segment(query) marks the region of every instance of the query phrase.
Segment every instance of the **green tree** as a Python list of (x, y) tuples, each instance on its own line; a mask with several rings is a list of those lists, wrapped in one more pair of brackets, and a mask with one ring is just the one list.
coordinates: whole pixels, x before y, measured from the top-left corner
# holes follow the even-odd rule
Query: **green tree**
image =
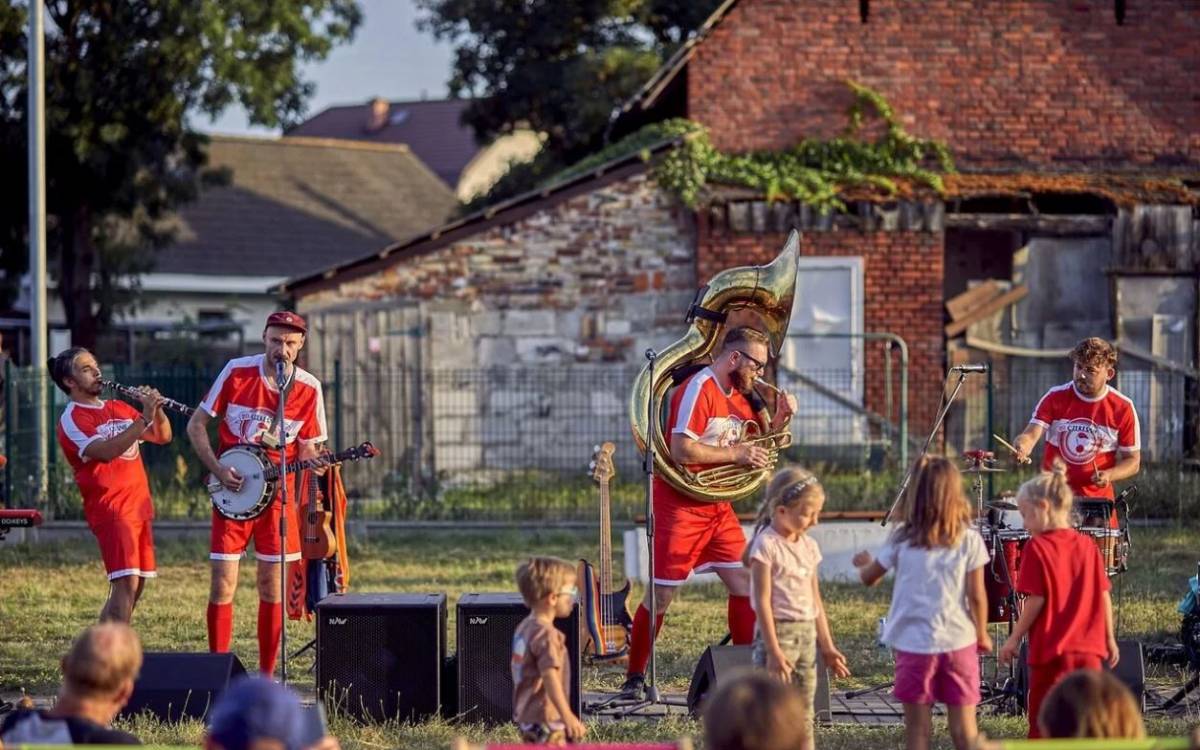
[[(192, 128), (192, 117), (215, 116), (236, 101), (244, 107), (252, 123), (271, 127), (291, 125), (301, 117), (315, 86), (300, 76), (301, 63), (325, 58), (335, 44), (351, 40), (362, 14), (353, 0), (46, 0), (46, 66), (47, 248), (53, 275), (75, 342), (89, 347), (117, 310), (133, 301), (128, 284), (133, 275), (152, 266), (153, 252), (172, 238), (171, 210), (198, 195), (207, 139)], [(18, 276), (27, 266), (26, 96), (27, 1), (0, 2), (0, 221), (0, 303), (11, 301)]]
[(522, 125), (547, 135), (546, 143), (536, 162), (517, 170), (487, 198), (492, 199), (524, 189), (601, 146), (612, 109), (638, 90), (670, 53), (711, 14), (720, 0), (416, 0), (423, 13), (419, 27), (455, 45), (455, 62), (449, 85), (452, 95), (469, 95), (475, 99), (463, 115), (482, 143)]

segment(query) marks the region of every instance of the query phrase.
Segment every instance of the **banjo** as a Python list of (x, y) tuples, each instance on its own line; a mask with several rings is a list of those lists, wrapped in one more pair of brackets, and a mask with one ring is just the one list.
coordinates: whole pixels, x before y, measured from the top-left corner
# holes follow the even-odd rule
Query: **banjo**
[[(256, 518), (269, 506), (275, 496), (279, 475), (279, 467), (269, 459), (266, 450), (255, 445), (245, 444), (232, 447), (222, 453), (218, 460), (222, 466), (233, 468), (244, 480), (239, 491), (231, 490), (210, 474), (205, 481), (215, 511), (229, 519), (242, 521)], [(369, 459), (381, 454), (370, 442), (364, 442), (358, 446), (339, 452), (291, 462), (286, 465), (289, 472), (321, 467), (343, 462)]]

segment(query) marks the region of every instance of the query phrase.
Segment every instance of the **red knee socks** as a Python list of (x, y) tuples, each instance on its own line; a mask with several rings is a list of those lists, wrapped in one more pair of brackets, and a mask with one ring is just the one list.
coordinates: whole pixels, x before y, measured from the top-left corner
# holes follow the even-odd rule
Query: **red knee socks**
[[(627, 674), (644, 674), (649, 657), (650, 642), (649, 623), (649, 610), (643, 605), (639, 605), (634, 617), (627, 670)], [(655, 637), (661, 630), (663, 619), (663, 612), (656, 612)]]
[(218, 604), (209, 602), (207, 609), (207, 623), (209, 650), (215, 653), (225, 653), (229, 651), (232, 637), (233, 607), (232, 603)]
[(274, 673), (281, 635), (282, 625), (280, 619), (283, 604), (279, 602), (268, 602), (260, 600), (257, 627), (257, 634), (259, 650), (259, 661), (260, 671), (265, 675), (270, 676)]
[(740, 596), (730, 595), (728, 599), (727, 610), (728, 625), (732, 643), (739, 645), (749, 644), (753, 641), (756, 618), (748, 596)]

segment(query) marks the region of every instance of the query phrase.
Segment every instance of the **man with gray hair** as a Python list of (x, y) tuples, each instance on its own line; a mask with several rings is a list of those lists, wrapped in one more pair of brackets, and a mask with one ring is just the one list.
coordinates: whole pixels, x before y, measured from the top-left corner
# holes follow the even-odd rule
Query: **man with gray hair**
[(0, 724), (0, 743), (11, 745), (22, 744), (71, 744), (140, 745), (138, 738), (126, 732), (112, 729), (108, 726), (132, 696), (134, 683), (142, 665), (142, 649), (138, 636), (127, 624), (111, 622), (90, 626), (77, 636), (61, 663), (63, 683), (53, 707), (45, 710), (20, 709), (6, 716)]

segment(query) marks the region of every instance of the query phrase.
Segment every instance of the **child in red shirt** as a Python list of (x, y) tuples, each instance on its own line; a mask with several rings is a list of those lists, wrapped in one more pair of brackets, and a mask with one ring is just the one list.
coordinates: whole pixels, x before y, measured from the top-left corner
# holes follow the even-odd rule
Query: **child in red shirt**
[(1114, 633), (1110, 586), (1103, 560), (1093, 540), (1070, 527), (1073, 495), (1067, 480), (1066, 466), (1059, 462), (1050, 470), (1023, 484), (1018, 493), (1018, 509), (1026, 528), (1033, 536), (1022, 553), (1017, 589), (1025, 598), (1021, 615), (999, 654), (1001, 662), (1007, 664), (1015, 657), (1022, 637), (1028, 634), (1029, 692), (1027, 698), (1030, 739), (1041, 737), (1037, 720), (1043, 698), (1064, 676), (1078, 669), (1100, 670), (1104, 658), (1114, 667), (1119, 657)]

